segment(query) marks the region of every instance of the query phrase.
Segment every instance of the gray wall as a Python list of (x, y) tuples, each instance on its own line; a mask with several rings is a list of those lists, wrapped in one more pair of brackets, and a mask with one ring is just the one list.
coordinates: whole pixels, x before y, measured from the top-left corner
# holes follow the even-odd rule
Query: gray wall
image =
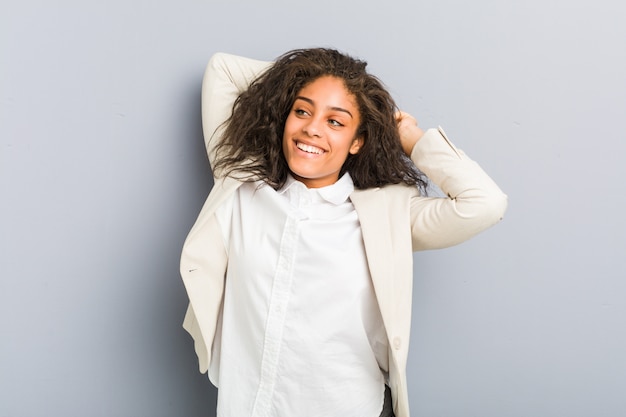
[(268, 60), (293, 47), (333, 46), (369, 60), (371, 70), (386, 82), (403, 108), (417, 116), (423, 126), (443, 125), (454, 141), (484, 167), (510, 196), (510, 208), (503, 224), (454, 249), (416, 254), (413, 335), (408, 374), (413, 415), (420, 417), (605, 417), (626, 416), (626, 280), (624, 232), (626, 136), (622, 124), (626, 110), (625, 6), (616, 0), (434, 1), (383, 1), (378, 6), (355, 0), (303, 2), (268, 1), (3, 1), (0, 7), (0, 331), (0, 416), (213, 416), (215, 391), (197, 370), (190, 340), (179, 326), (187, 303), (177, 267), (181, 244), (212, 184), (202, 144), (199, 101), (201, 79), (206, 61), (217, 50)]

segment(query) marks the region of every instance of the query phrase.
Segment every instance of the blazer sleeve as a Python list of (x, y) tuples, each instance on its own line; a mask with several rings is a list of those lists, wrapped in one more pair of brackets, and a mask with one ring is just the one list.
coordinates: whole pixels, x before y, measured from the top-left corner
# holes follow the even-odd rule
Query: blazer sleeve
[(498, 222), (502, 219), (507, 206), (507, 197), (481, 167), (451, 143), (442, 128), (427, 130), (412, 150), (411, 158), (418, 168), (445, 193), (447, 197), (427, 197), (416, 195), (411, 200), (412, 245), (414, 251), (448, 247), (463, 242)]
[(224, 122), (231, 116), (234, 103), (238, 96), (247, 89), (251, 82), (264, 72), (271, 64), (270, 62), (260, 61), (224, 53), (216, 53), (210, 59), (204, 75), (202, 87), (202, 121), (205, 144), (211, 165), (215, 163), (215, 146), (220, 141), (224, 126)]

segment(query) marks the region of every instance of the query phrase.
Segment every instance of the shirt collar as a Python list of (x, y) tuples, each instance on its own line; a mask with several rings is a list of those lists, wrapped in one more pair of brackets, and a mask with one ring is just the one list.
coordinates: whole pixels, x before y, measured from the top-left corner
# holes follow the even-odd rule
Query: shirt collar
[(310, 193), (319, 195), (324, 200), (335, 205), (339, 205), (344, 203), (348, 200), (350, 195), (354, 190), (354, 184), (350, 174), (346, 172), (335, 183), (325, 187), (308, 189), (303, 183), (297, 180), (289, 173), (284, 186), (278, 190), (278, 194), (284, 194), (288, 195), (296, 189), (307, 191)]

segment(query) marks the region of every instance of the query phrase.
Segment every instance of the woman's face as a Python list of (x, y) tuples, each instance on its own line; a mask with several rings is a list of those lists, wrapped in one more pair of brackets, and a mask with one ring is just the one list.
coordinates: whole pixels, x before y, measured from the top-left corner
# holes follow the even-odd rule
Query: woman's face
[(296, 97), (291, 110), (286, 120), (283, 137), (283, 151), (290, 170), (295, 178), (302, 182), (309, 188), (318, 188), (333, 184), (338, 180), (340, 170), (349, 154), (356, 154), (362, 145), (362, 138), (357, 138), (356, 134), (360, 121), (360, 116), (355, 97), (346, 90), (343, 80), (332, 76), (322, 76), (300, 90)]

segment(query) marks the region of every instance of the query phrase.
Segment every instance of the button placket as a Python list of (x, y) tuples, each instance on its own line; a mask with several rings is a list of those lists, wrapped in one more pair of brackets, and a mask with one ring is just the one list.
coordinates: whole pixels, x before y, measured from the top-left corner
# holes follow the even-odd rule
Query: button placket
[(289, 213), (286, 221), (281, 239), (278, 262), (270, 297), (268, 316), (266, 324), (261, 366), (261, 377), (252, 413), (253, 417), (269, 415), (275, 385), (283, 331), (293, 278), (293, 272), (300, 229), (300, 222), (303, 217), (299, 210), (293, 208)]

